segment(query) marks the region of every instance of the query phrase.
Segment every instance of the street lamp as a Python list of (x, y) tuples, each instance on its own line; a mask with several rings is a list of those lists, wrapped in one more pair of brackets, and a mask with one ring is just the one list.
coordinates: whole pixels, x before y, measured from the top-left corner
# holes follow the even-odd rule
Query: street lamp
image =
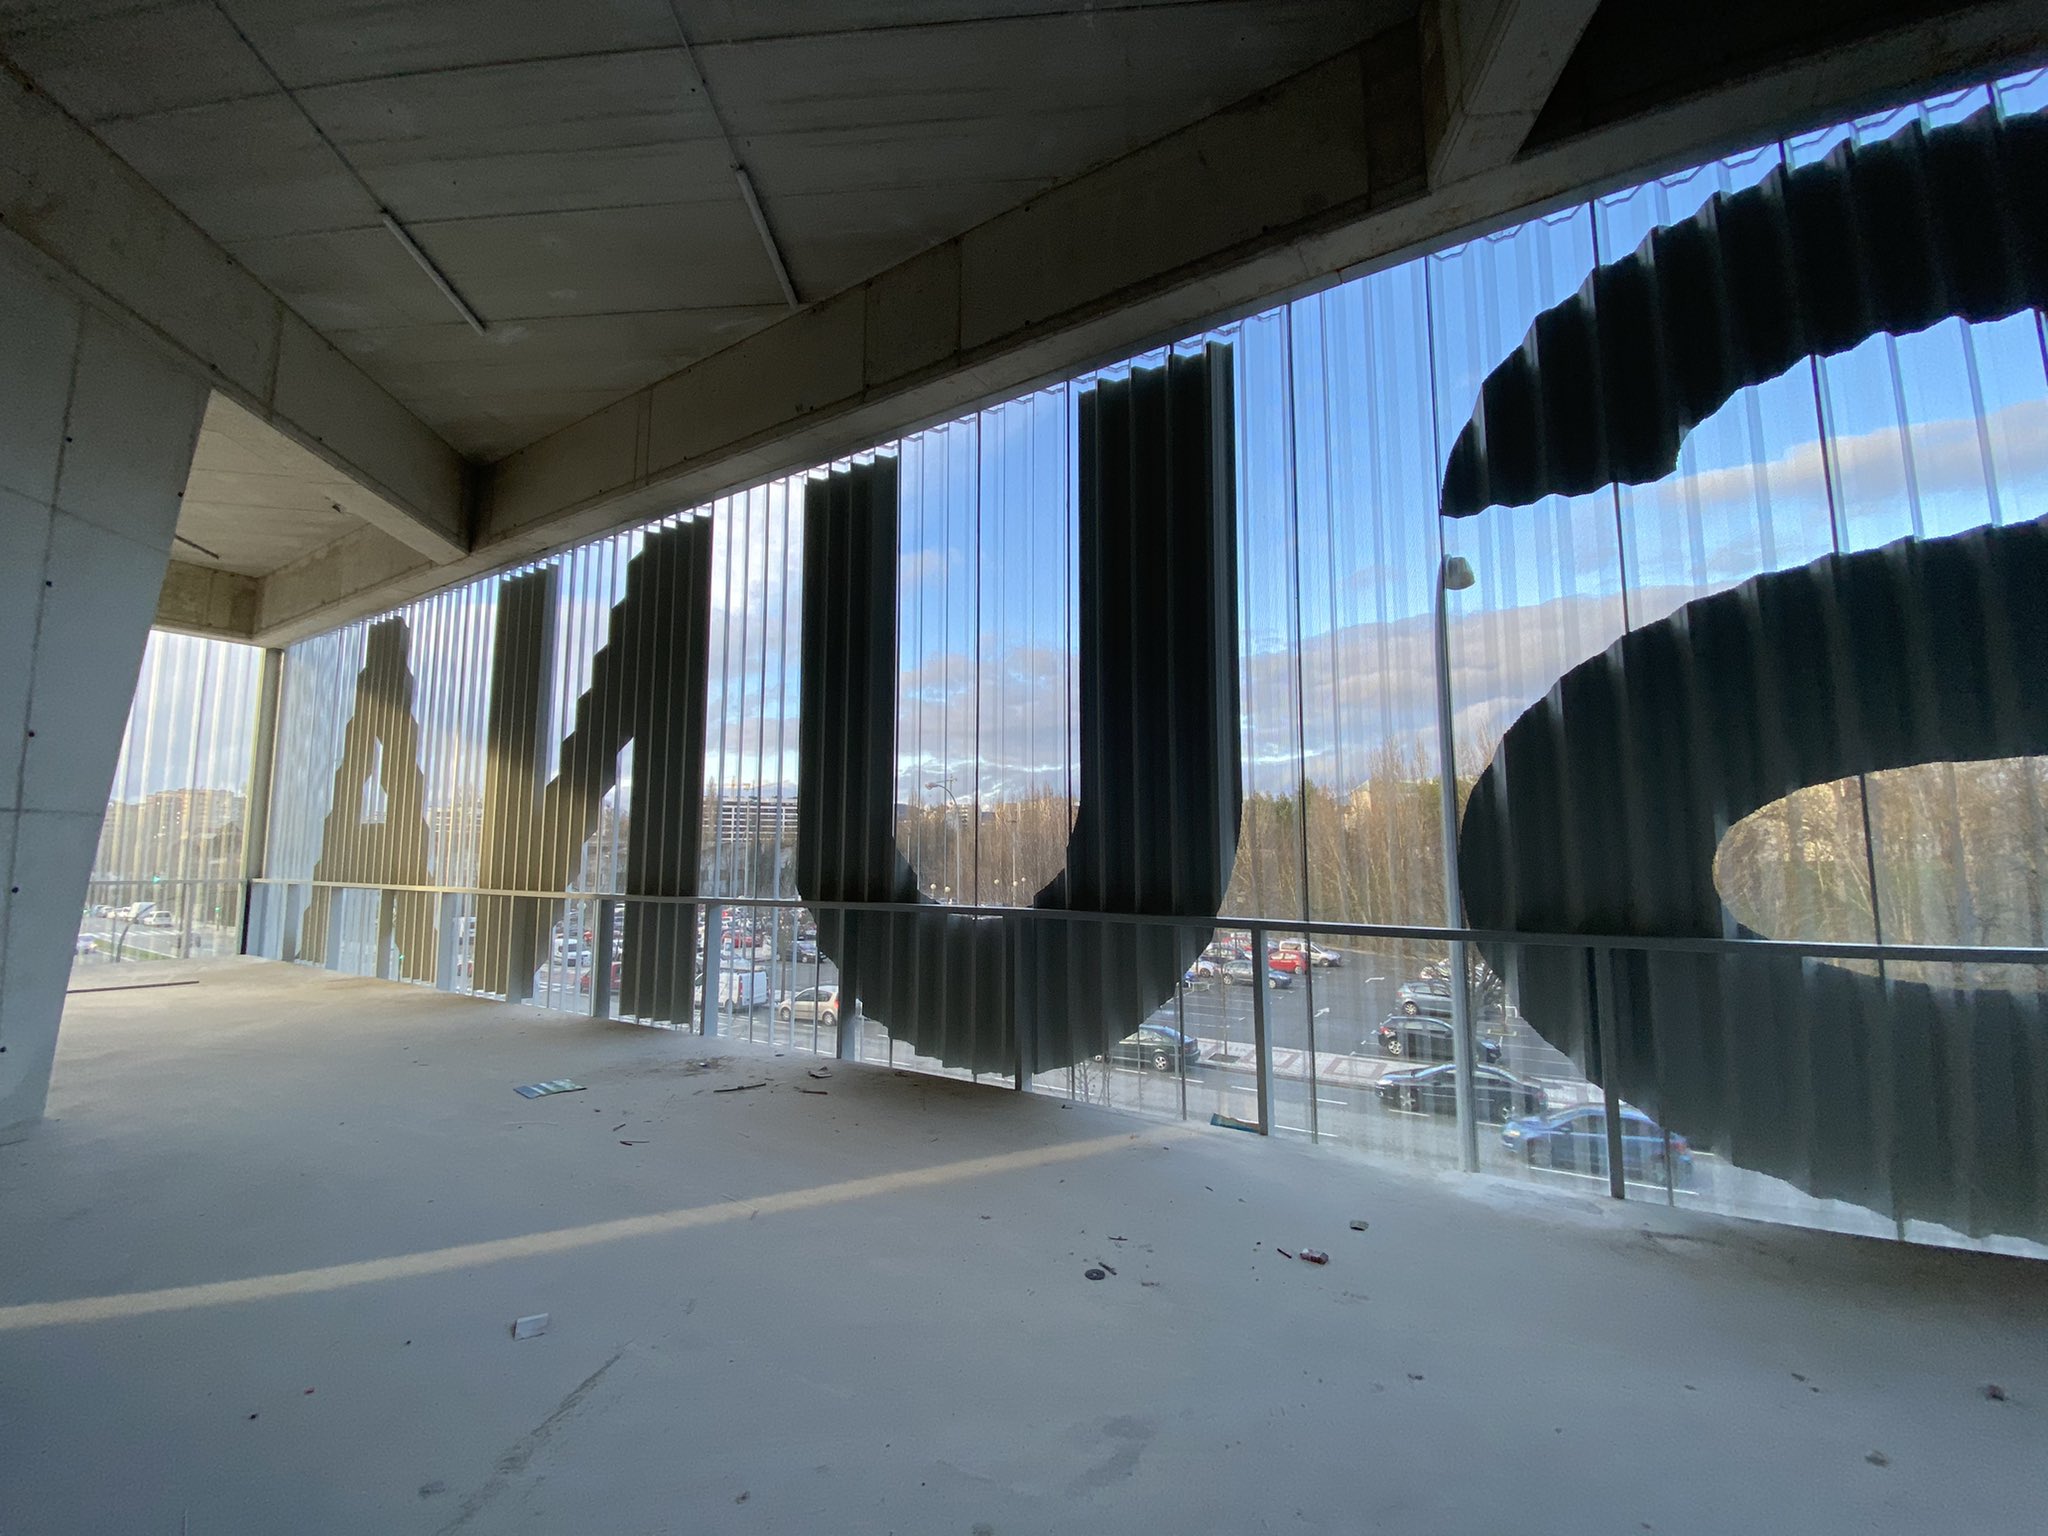
[(938, 781), (925, 781), (924, 789), (940, 791), (946, 797), (955, 815), (960, 820), (953, 835), (953, 845), (955, 869), (955, 880), (948, 892), (963, 889), (961, 850), (960, 843), (965, 827), (964, 817), (960, 817), (960, 802), (947, 783)]
[[(1447, 624), (1448, 593), (1470, 589), (1476, 580), (1471, 564), (1463, 556), (1447, 555), (1442, 558), (1435, 597), (1434, 628), (1436, 686), (1440, 751), (1440, 788), (1447, 926), (1456, 929), (1464, 924), (1458, 866), (1458, 821), (1455, 776), (1455, 758)], [(1479, 1167), (1474, 1066), (1476, 1053), (1468, 993), (1467, 946), (1461, 938), (1450, 941), (1450, 998), (1452, 1014), (1455, 1090), (1461, 1166), (1468, 1173)]]

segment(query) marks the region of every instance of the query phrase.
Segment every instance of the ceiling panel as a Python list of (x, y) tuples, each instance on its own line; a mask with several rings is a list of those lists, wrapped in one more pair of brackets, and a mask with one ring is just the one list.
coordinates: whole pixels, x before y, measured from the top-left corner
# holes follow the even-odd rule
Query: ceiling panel
[(801, 294), (810, 299), (829, 296), (940, 242), (942, 230), (967, 228), (1031, 196), (1047, 182), (957, 183), (913, 187), (821, 192), (773, 198), (771, 210), (775, 231)]
[(565, 57), (675, 45), (678, 35), (666, 0), (226, 0), (230, 11), (288, 85), (295, 87), (526, 59)]
[(206, 232), (221, 243), (377, 224), (377, 205), (286, 97), (275, 94), (102, 124), (99, 135)]
[(743, 210), (723, 145), (714, 139), (687, 142), (564, 152), (527, 152), (479, 158), (438, 158), (360, 165), (363, 175), (382, 200), (408, 226), (444, 221), (583, 211), (662, 203), (729, 201)]
[(412, 323), (437, 325), (454, 313), (420, 267), (384, 228), (375, 227), (347, 231), (286, 236), (230, 243), (230, 252), (315, 328), (324, 332), (347, 328)]
[(441, 71), (305, 90), (300, 97), (325, 130), (351, 152), (465, 157), (533, 151), (566, 151), (714, 137), (717, 128), (680, 50), (670, 48), (646, 52)]
[(0, 52), (33, 77), (44, 91), (76, 117), (88, 122), (273, 91), (275, 83), (209, 0), (186, 0), (176, 4), (138, 8), (80, 7), (61, 3), (27, 9), (10, 18), (0, 15)]
[(479, 312), (491, 323), (554, 316), (774, 304), (781, 295), (756, 232), (738, 195), (726, 201), (471, 220), (414, 226), (413, 233)]
[[(680, 0), (695, 44), (851, 31), (939, 27), (986, 20), (1147, 10), (1191, 10), (1216, 0), (923, 0), (913, 8), (897, 0)], [(1282, 12), (1289, 8), (1289, 0), (1253, 0), (1253, 4), (1236, 3), (1235, 8)], [(1314, 0), (1318, 9), (1333, 13), (1360, 9), (1355, 0)]]
[(1088, 164), (1107, 158), (1229, 103), (1332, 53), (1413, 7), (1403, 0), (1220, 0), (1208, 4), (1078, 13), (703, 46), (698, 57), (728, 125), (742, 143), (752, 134), (838, 130), (855, 125), (916, 124), (942, 134), (957, 120), (1007, 119), (1024, 128), (1044, 117), (1093, 108), (1113, 109), (1121, 132), (1094, 145)]

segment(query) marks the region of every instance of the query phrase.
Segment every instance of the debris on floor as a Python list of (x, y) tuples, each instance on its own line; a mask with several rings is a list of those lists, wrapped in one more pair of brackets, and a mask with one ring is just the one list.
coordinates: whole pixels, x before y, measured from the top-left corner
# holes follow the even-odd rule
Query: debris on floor
[(1362, 1219), (1355, 1219), (1350, 1222), (1350, 1229), (1357, 1232), (1363, 1232), (1369, 1229), (1369, 1221)]
[(1118, 1271), (1114, 1268), (1098, 1258), (1095, 1265), (1111, 1276), (1117, 1275)]
[(831, 1077), (832, 1073), (829, 1067), (815, 1067), (808, 1070), (808, 1075), (815, 1079), (826, 1079)]
[(2003, 1387), (1995, 1383), (1989, 1383), (1983, 1389), (1983, 1394), (1987, 1400), (2003, 1402), (2008, 1400), (2008, 1394)]
[(803, 1088), (799, 1088), (800, 1093), (816, 1096), (828, 1096), (828, 1090), (823, 1089)]
[(767, 1079), (757, 1082), (733, 1085), (714, 1089), (713, 1092), (722, 1094), (753, 1090), (768, 1086)]
[(1889, 1458), (1882, 1451), (1872, 1450), (1864, 1459), (1873, 1466), (1884, 1467), (1889, 1465)]
[(646, 1140), (630, 1140), (622, 1139), (619, 1143), (621, 1146), (630, 1147), (647, 1144)]
[(515, 1320), (511, 1326), (512, 1337), (516, 1340), (522, 1340), (538, 1337), (546, 1331), (549, 1325), (551, 1314), (545, 1312), (521, 1317)]
[(1301, 1260), (1316, 1265), (1327, 1265), (1329, 1261), (1329, 1255), (1325, 1252), (1318, 1250), (1304, 1248), (1298, 1255)]
[(1084, 1271), (1084, 1278), (1093, 1281), (1099, 1281), (1106, 1278), (1105, 1271), (1098, 1268), (1089, 1268)]
[(1248, 1122), (1218, 1113), (1213, 1113), (1210, 1122), (1212, 1126), (1250, 1132), (1255, 1134), (1259, 1131), (1256, 1123)]
[(539, 1083), (515, 1086), (514, 1092), (525, 1098), (532, 1099), (554, 1094), (584, 1091), (583, 1085), (568, 1079), (558, 1079)]

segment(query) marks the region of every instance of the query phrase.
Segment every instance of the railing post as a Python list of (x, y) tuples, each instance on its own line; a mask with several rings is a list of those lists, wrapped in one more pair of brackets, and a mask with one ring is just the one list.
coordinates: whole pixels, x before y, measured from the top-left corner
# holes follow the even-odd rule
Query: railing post
[(395, 945), (396, 912), (398, 896), (395, 891), (383, 890), (378, 893), (378, 916), (374, 975), (381, 980), (391, 980), (393, 976), (393, 958)]
[(269, 819), (276, 749), (276, 730), (279, 711), (282, 651), (274, 648), (265, 650), (261, 665), (242, 854), (243, 919), (240, 952), (248, 953), (250, 926), (248, 915), (254, 881), (266, 868)]
[(1590, 1013), (1596, 1030), (1596, 1057), (1601, 1067), (1609, 1193), (1615, 1200), (1626, 1200), (1626, 1178), (1620, 1102), (1615, 1086), (1617, 1050), (1612, 1009), (1611, 952), (1604, 947), (1588, 951)]
[(702, 992), (699, 1007), (699, 1033), (707, 1037), (719, 1034), (718, 997), (719, 977), (724, 925), (724, 908), (708, 904), (705, 909)]
[(450, 992), (456, 990), (457, 964), (459, 952), (461, 896), (448, 891), (437, 898), (435, 986), (439, 991)]
[(1272, 1124), (1272, 1082), (1270, 1041), (1268, 1032), (1267, 999), (1268, 982), (1266, 939), (1264, 929), (1254, 928), (1251, 932), (1251, 943), (1256, 1099), (1258, 1130), (1261, 1135), (1270, 1135)]
[(340, 970), (340, 955), (346, 898), (349, 893), (346, 888), (334, 887), (329, 889), (329, 899), (327, 913), (325, 956), (325, 967), (330, 970)]
[(593, 1017), (603, 1019), (610, 1018), (612, 1003), (612, 956), (617, 915), (616, 906), (610, 899), (599, 899), (597, 903), (591, 951), (591, 1011)]

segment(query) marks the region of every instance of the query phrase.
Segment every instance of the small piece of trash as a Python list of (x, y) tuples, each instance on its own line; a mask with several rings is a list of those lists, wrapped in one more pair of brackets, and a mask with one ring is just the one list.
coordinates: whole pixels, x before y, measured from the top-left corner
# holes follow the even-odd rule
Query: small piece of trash
[(422, 1484), (418, 1490), (418, 1497), (423, 1499), (433, 1497), (445, 1492), (446, 1484), (438, 1480)]
[(1160, 1286), (1161, 1282), (1149, 1279), (1140, 1281), (1141, 1287), (1148, 1288), (1156, 1288)]
[(1883, 1467), (1889, 1465), (1889, 1458), (1882, 1451), (1874, 1450), (1863, 1458), (1872, 1466)]
[(627, 1127), (625, 1122), (620, 1125), (612, 1128), (614, 1133)]
[(1084, 1271), (1084, 1277), (1091, 1281), (1099, 1281), (1106, 1278), (1105, 1272), (1097, 1268), (1090, 1268)]
[(551, 1313), (541, 1313), (521, 1317), (515, 1320), (511, 1326), (511, 1335), (516, 1340), (523, 1340), (540, 1336), (548, 1329)]
[[(1276, 1246), (1276, 1251), (1281, 1257), (1291, 1259), (1295, 1256), (1287, 1250)], [(1255, 1247), (1259, 1246), (1255, 1243)]]
[(1795, 1371), (1790, 1373), (1792, 1379), (1803, 1384), (1807, 1381), (1807, 1377), (1802, 1374)]
[(253, 1421), (259, 1417), (258, 1413), (253, 1412), (246, 1416), (248, 1420)]
[(514, 1090), (519, 1096), (530, 1099), (561, 1093), (584, 1091), (584, 1086), (568, 1079), (558, 1079), (544, 1082), (515, 1086)]
[(743, 1491), (734, 1498), (735, 1504), (744, 1504), (750, 1497), (750, 1491)]
[(1419, 1382), (1425, 1379), (1423, 1375), (1419, 1373), (1407, 1373), (1407, 1379), (1414, 1382)]
[(624, 1147), (632, 1147), (647, 1144), (645, 1140), (627, 1140), (623, 1139), (618, 1143)]
[(815, 1079), (828, 1079), (833, 1075), (830, 1069), (826, 1067), (815, 1067), (808, 1070), (808, 1075)]
[(1349, 1223), (1351, 1231), (1363, 1232), (1369, 1229), (1369, 1221), (1362, 1219), (1354, 1219)]
[(1258, 1133), (1258, 1124), (1227, 1116), (1219, 1112), (1212, 1114), (1210, 1123), (1212, 1126), (1254, 1133)]
[(734, 1085), (713, 1089), (714, 1093), (725, 1094), (767, 1087), (767, 1080), (758, 1082)]
[(1123, 1242), (1128, 1240), (1124, 1236), (1116, 1235), (1112, 1235), (1107, 1239), (1112, 1242)]
[(2003, 1402), (2008, 1400), (2008, 1394), (2003, 1387), (1994, 1383), (1984, 1385), (1983, 1394), (1987, 1400)]
[(1118, 1271), (1114, 1268), (1098, 1258), (1096, 1262), (1097, 1266), (1111, 1276), (1117, 1275)]
[(803, 1094), (815, 1096), (828, 1096), (828, 1090), (823, 1089), (801, 1088), (798, 1091)]
[(1310, 1249), (1302, 1249), (1298, 1256), (1303, 1261), (1317, 1265), (1327, 1265), (1329, 1261), (1329, 1256), (1326, 1252)]

